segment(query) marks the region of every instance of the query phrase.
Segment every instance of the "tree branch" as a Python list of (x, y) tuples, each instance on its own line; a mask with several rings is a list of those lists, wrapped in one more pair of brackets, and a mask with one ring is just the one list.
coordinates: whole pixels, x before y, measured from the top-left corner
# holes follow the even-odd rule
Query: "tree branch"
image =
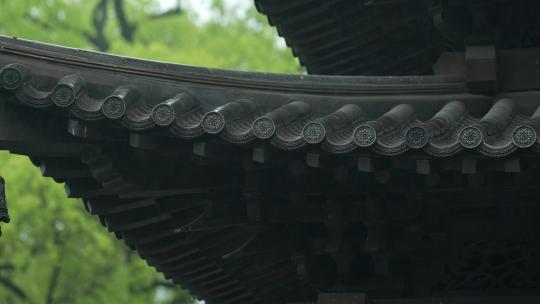
[(108, 16), (107, 11), (107, 6), (108, 0), (100, 0), (96, 6), (93, 11), (93, 15), (92, 20), (95, 31), (95, 35), (88, 32), (84, 32), (83, 34), (90, 42), (96, 46), (98, 50), (104, 52), (109, 49), (110, 45), (105, 35), (104, 30), (105, 25), (107, 21)]
[(22, 299), (27, 299), (27, 296), (25, 292), (20, 288), (8, 279), (3, 277), (0, 277), (0, 284), (7, 288), (8, 289), (19, 298)]
[(124, 1), (122, 0), (114, 0), (114, 6), (117, 18), (120, 26), (121, 34), (124, 39), (129, 42), (133, 42), (134, 37), (134, 33), (136, 29), (136, 24), (130, 23), (127, 19), (124, 9)]
[[(60, 251), (57, 257), (56, 262), (52, 270), (48, 288), (47, 291), (45, 304), (54, 304), (54, 296), (56, 289), (57, 289), (63, 262), (64, 262), (64, 257), (66, 250), (67, 244), (65, 240), (63, 239), (60, 231), (54, 227), (56, 221), (53, 219), (51, 224), (53, 228), (54, 235), (53, 236), (55, 246), (59, 247)], [(43, 197), (41, 199), (45, 202), (47, 198)]]
[(23, 18), (39, 26), (44, 29), (49, 30), (50, 28), (50, 24), (39, 19), (29, 14), (26, 14)]
[(180, 3), (178, 3), (178, 5), (174, 8), (172, 8), (164, 12), (157, 14), (150, 15), (151, 20), (152, 19), (157, 19), (172, 16), (176, 15), (180, 15), (183, 11), (181, 8)]
[(7, 264), (0, 264), (0, 270), (11, 271), (15, 270), (15, 269), (14, 265), (10, 263), (5, 263)]
[(51, 278), (49, 284), (48, 291), (47, 289), (46, 302), (48, 304), (53, 304), (54, 302), (53, 298), (54, 294), (55, 291), (58, 284), (58, 280), (60, 275), (61, 267), (60, 268), (60, 263), (57, 263), (54, 267), (52, 271)]

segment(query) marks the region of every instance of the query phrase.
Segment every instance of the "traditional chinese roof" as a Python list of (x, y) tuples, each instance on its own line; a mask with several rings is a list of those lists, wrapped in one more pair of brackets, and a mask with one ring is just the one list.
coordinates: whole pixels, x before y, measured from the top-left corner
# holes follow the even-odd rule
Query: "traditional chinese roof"
[(482, 95), (470, 93), (464, 80), (457, 76), (361, 77), (336, 77), (247, 73), (156, 63), (50, 46), (19, 40), (2, 38), (2, 54), (1, 86), (17, 97), (18, 103), (35, 108), (53, 110), (80, 121), (104, 124), (128, 132), (148, 131), (155, 136), (194, 140), (204, 137), (212, 137), (234, 145), (268, 145), (283, 150), (305, 150), (335, 153), (363, 152), (384, 155), (397, 155), (412, 151), (440, 157), (451, 156), (466, 150), (476, 151), (491, 157), (504, 156), (522, 148), (538, 149), (536, 133), (540, 116), (538, 104), (530, 100), (535, 94), (512, 94)]
[(493, 43), (500, 49), (531, 47), (538, 47), (538, 33), (535, 29), (538, 25), (537, 14), (540, 4), (534, 0), (485, 0), (473, 1), (463, 0), (449, 1), (431, 0), (427, 1), (415, 0), (301, 0), (297, 1), (279, 0), (270, 1), (254, 0), (258, 10), (267, 16), (270, 24), (274, 26), (310, 74), (345, 75), (410, 75), (433, 74), (432, 65), (444, 51), (462, 51), (466, 46)]
[[(372, 297), (423, 296), (460, 290), (452, 273), (443, 273), (444, 266), (458, 268), (449, 254), (443, 258), (422, 247), (445, 249), (447, 239), (458, 236), (482, 240), (487, 235), (523, 232), (523, 244), (533, 244), (528, 250), (538, 249), (528, 233), (537, 229), (537, 205), (528, 203), (536, 197), (538, 177), (533, 168), (538, 167), (538, 129), (540, 100), (536, 92), (479, 93), (471, 90), (465, 76), (352, 77), (340, 76), (286, 75), (229, 71), (139, 60), (2, 37), (0, 43), (0, 148), (29, 156), (45, 175), (65, 183), (68, 196), (82, 198), (88, 211), (164, 275), (210, 303), (280, 303), (313, 300), (320, 290), (363, 290)], [(532, 277), (526, 283), (530, 291), (540, 289), (540, 283)], [(505, 213), (509, 202), (520, 207), (511, 214)], [(489, 221), (476, 219), (490, 213)]]

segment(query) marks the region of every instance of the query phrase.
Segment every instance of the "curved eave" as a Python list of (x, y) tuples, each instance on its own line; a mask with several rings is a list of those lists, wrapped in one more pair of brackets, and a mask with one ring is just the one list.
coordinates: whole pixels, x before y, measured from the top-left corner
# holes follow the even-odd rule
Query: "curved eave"
[(307, 0), (295, 1), (277, 0), (271, 1), (255, 0), (255, 4), (259, 12), (267, 16), (269, 23), (275, 27), (279, 35), (283, 37), (293, 53), (310, 74), (339, 75), (392, 75), (431, 74), (433, 63), (444, 49), (443, 40), (437, 28), (432, 21), (430, 4), (423, 1), (381, 1), (382, 5), (376, 1)]
[(0, 51), (6, 55), (20, 56), (37, 60), (43, 60), (53, 63), (62, 64), (84, 68), (98, 69), (104, 72), (119, 72), (128, 75), (153, 77), (164, 80), (179, 81), (195, 85), (217, 85), (230, 88), (241, 89), (250, 89), (296, 93), (339, 95), (374, 94), (380, 95), (414, 93), (463, 92), (466, 86), (463, 78), (459, 76), (410, 76), (406, 77), (350, 76), (298, 75), (257, 72), (246, 72), (184, 65), (138, 59), (65, 47), (10, 37), (0, 36)]
[(359, 77), (294, 75), (243, 72), (204, 68), (140, 60), (67, 48), (0, 36), (0, 86), (3, 91), (13, 94), (18, 102), (31, 107), (61, 112), (78, 120), (97, 122), (105, 126), (121, 128), (130, 132), (149, 132), (153, 135), (183, 139), (192, 139), (203, 136), (215, 137), (232, 144), (268, 144), (283, 150), (318, 150), (334, 153), (346, 153), (358, 151), (383, 155), (399, 155), (411, 150), (420, 151), (435, 156), (450, 156), (465, 150), (474, 150), (489, 156), (505, 156), (520, 148), (539, 148), (537, 140), (539, 113), (532, 114), (540, 104), (534, 93), (487, 96), (468, 93), (466, 83), (458, 76)]

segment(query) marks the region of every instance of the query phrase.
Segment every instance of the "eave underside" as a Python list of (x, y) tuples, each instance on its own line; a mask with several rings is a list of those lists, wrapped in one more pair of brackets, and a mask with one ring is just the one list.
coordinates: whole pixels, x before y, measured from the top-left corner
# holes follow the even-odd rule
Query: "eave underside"
[(274, 26), (295, 55), (310, 74), (325, 75), (412, 75), (433, 74), (433, 64), (444, 51), (462, 51), (467, 46), (492, 44), (501, 49), (538, 47), (539, 36), (537, 15), (540, 10), (540, 4), (534, 0), (484, 0), (474, 1), (458, 0), (454, 1), (434, 0), (427, 1), (417, 0), (304, 0), (297, 1), (279, 0), (273, 1), (255, 0), (256, 8), (268, 17), (269, 24)]

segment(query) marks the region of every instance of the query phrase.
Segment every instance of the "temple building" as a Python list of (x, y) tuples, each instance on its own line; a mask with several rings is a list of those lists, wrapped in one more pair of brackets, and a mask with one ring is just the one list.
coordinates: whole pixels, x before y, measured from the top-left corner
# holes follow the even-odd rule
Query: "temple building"
[[(540, 142), (538, 136), (540, 129), (540, 2), (529, 0), (254, 0), (258, 10), (267, 16), (310, 75), (288, 75), (220, 70), (133, 59), (0, 36), (0, 149), (27, 156), (45, 175), (65, 184), (68, 197), (81, 198), (87, 211), (158, 271), (208, 304), (417, 304), (440, 303), (465, 304), (540, 303)], [(5, 200), (0, 200), (0, 221), (9, 221)]]

